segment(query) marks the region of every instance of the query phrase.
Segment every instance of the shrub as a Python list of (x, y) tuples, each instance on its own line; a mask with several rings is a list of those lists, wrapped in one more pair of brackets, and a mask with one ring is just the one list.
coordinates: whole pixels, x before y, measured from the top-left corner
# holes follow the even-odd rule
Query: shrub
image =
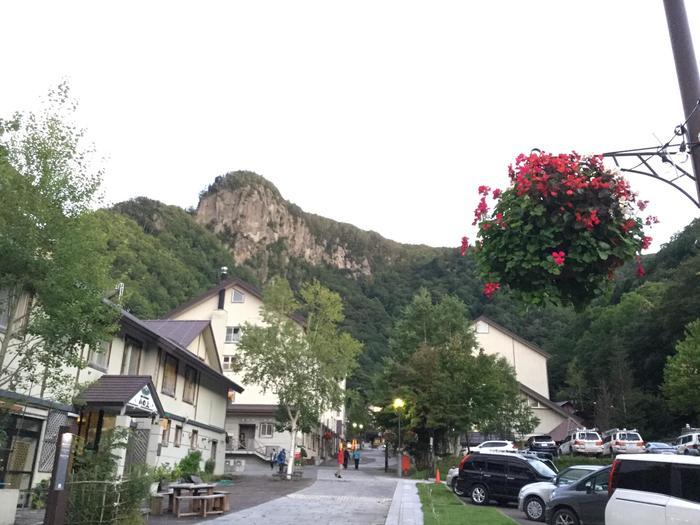
[(201, 470), (200, 466), (202, 458), (201, 451), (191, 451), (179, 462), (175, 468), (180, 477), (191, 475), (196, 475), (200, 474)]

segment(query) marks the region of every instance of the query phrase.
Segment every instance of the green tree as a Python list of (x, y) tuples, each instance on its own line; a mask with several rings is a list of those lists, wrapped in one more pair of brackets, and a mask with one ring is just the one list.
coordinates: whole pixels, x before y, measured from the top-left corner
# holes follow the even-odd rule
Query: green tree
[[(340, 408), (344, 401), (344, 381), (354, 368), (362, 346), (348, 334), (340, 331), (338, 327), (343, 319), (343, 308), (340, 296), (315, 282), (303, 286), (300, 293), (302, 302), (296, 300), (287, 281), (281, 278), (273, 278), (264, 289), (261, 316), (264, 324), (258, 326), (246, 324), (238, 348), (240, 352), (244, 384), (255, 384), (277, 396), (284, 423), (290, 431), (290, 455), (294, 453), (297, 432), (302, 428), (316, 422), (325, 410)], [(304, 329), (294, 319), (300, 310), (305, 316)], [(288, 465), (288, 477), (292, 474), (293, 460), (291, 456)]]
[[(410, 420), (410, 426), (417, 436), (415, 451), (419, 462), (424, 463), (431, 436), (436, 445), (451, 443), (452, 439), (476, 426), (486, 431), (528, 433), (536, 425), (536, 421), (520, 395), (514, 372), (505, 360), (478, 350), (466, 305), (457, 298), (448, 295), (435, 304), (426, 289), (421, 289), (405, 309), (403, 318), (397, 322), (391, 341), (393, 358), (387, 365), (383, 379), (385, 383), (384, 400), (378, 400), (377, 404), (387, 404), (392, 397), (397, 395), (407, 400), (407, 416)], [(387, 412), (382, 421), (385, 427), (392, 425), (396, 417)]]
[(700, 318), (687, 326), (685, 338), (676, 345), (676, 354), (668, 358), (664, 373), (663, 391), (673, 411), (684, 416), (697, 416), (700, 411)]
[(82, 146), (83, 131), (71, 124), (70, 115), (75, 106), (65, 84), (50, 93), (47, 107), (40, 113), (16, 114), (12, 118), (0, 121), (0, 264), (0, 320), (5, 326), (0, 343), (0, 388), (16, 388), (24, 384), (41, 384), (42, 390), (61, 379), (59, 372), (64, 365), (81, 366), (80, 350), (86, 346), (96, 350), (112, 329), (116, 313), (102, 303), (103, 295), (110, 287), (108, 279), (109, 258), (104, 249), (105, 239), (89, 207), (95, 204), (102, 172), (93, 169), (88, 150)]

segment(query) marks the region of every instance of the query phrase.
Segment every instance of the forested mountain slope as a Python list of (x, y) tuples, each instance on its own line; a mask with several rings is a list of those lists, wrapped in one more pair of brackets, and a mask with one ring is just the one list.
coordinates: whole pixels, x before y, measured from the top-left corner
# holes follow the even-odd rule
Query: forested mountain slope
[(698, 286), (700, 221), (695, 221), (657, 254), (645, 257), (647, 278), (637, 279), (633, 268), (622, 267), (614, 289), (580, 314), (569, 309), (527, 307), (512, 300), (506, 291), (489, 301), (483, 297), (472, 257), (461, 257), (457, 248), (437, 248), (401, 244), (349, 225), (307, 213), (285, 200), (270, 182), (251, 172), (236, 172), (219, 178), (201, 195), (197, 209), (190, 212), (141, 197), (101, 212), (110, 238), (110, 248), (116, 255), (113, 276), (127, 284), (126, 305), (139, 316), (156, 317), (217, 282), (220, 265), (229, 266), (230, 273), (260, 286), (275, 273), (285, 275), (294, 286), (314, 278), (341, 294), (346, 304), (345, 328), (365, 345), (360, 368), (351, 382), (366, 393), (371, 391), (371, 377), (388, 351), (388, 339), (393, 321), (420, 287), (426, 287), (436, 299), (449, 293), (458, 296), (475, 316), (483, 313), (550, 352), (550, 385), (553, 398), (571, 397), (585, 414), (600, 424), (636, 425), (660, 433), (660, 428), (678, 421), (658, 422), (657, 411), (668, 414), (658, 392), (664, 361), (683, 334), (683, 326), (700, 315), (700, 291)]

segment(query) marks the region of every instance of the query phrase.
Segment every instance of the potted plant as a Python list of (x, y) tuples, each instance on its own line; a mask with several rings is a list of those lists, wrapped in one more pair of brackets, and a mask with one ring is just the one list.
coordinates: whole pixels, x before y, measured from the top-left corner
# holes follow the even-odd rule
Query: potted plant
[[(554, 155), (534, 150), (530, 155), (520, 155), (509, 169), (510, 186), (503, 191), (485, 186), (479, 186), (480, 201), (475, 211), (474, 224), (478, 224), (478, 239), (474, 248), (478, 265), (485, 281), (484, 294), (489, 298), (505, 284), (519, 297), (531, 303), (570, 304), (581, 308), (604, 289), (618, 267), (637, 257), (639, 277), (645, 274), (639, 258), (639, 252), (649, 246), (652, 237), (645, 236), (643, 227), (659, 221), (651, 215), (644, 220), (636, 214), (645, 209), (648, 202), (638, 200), (625, 179), (617, 172), (606, 168), (600, 156), (584, 157), (575, 153)], [(462, 255), (469, 249), (466, 236), (462, 241)], [(496, 203), (491, 211), (487, 200), (490, 196)]]

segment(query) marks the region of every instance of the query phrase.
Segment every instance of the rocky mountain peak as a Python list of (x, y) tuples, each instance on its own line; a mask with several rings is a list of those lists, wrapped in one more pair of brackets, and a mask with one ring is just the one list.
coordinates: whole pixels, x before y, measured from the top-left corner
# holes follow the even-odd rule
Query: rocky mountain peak
[(238, 171), (217, 178), (201, 195), (195, 214), (195, 220), (218, 235), (227, 245), (236, 263), (252, 267), (263, 281), (267, 278), (271, 257), (281, 258), (282, 265), (291, 257), (300, 258), (313, 265), (326, 264), (348, 272), (355, 277), (371, 275), (372, 269), (365, 251), (352, 248), (340, 235), (327, 235), (342, 225), (338, 223), (303, 212), (299, 207), (285, 200), (274, 185), (262, 177), (252, 172)]

